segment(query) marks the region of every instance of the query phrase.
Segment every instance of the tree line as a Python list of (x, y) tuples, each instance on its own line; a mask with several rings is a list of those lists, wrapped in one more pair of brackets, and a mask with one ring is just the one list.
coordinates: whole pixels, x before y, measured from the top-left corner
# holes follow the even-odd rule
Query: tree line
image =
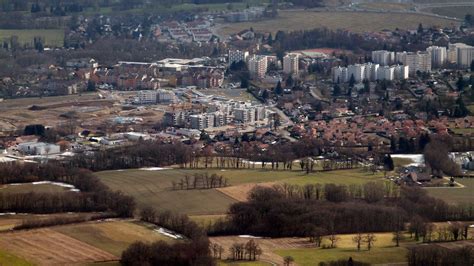
[(435, 266), (448, 265), (458, 266), (469, 265), (474, 265), (474, 249), (470, 246), (447, 248), (431, 244), (433, 245), (422, 245), (409, 248), (407, 256), (408, 261), (408, 265), (412, 266), (421, 265), (431, 265)]
[(207, 172), (203, 174), (196, 173), (190, 176), (186, 174), (183, 178), (178, 181), (172, 181), (172, 190), (179, 190), (202, 189), (209, 189), (225, 187), (228, 185), (228, 179), (223, 177), (222, 175), (213, 174), (209, 175)]
[(105, 185), (90, 171), (85, 169), (73, 168), (54, 163), (42, 164), (23, 164), (13, 163), (13, 164), (0, 164), (0, 184), (19, 183), (26, 183), (38, 181), (46, 181), (61, 182), (74, 185), (81, 192), (41, 193), (32, 192), (26, 193), (0, 193), (0, 212), (52, 213), (59, 212), (78, 212), (107, 211), (114, 212), (117, 216), (124, 217), (132, 217), (135, 207), (135, 202), (133, 198), (125, 195), (121, 192), (113, 192)]

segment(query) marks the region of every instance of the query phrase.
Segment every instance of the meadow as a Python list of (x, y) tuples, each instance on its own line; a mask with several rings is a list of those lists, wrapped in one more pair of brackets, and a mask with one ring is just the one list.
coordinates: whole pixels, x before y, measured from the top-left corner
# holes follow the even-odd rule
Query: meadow
[(33, 45), (33, 41), (35, 37), (39, 37), (43, 38), (45, 46), (50, 47), (62, 47), (64, 43), (64, 29), (13, 29), (15, 30), (7, 29), (0, 29), (0, 40), (9, 40), (13, 36), (17, 36), (20, 44), (29, 44)]
[(431, 196), (439, 198), (449, 203), (453, 204), (466, 203), (470, 203), (474, 202), (474, 178), (456, 178), (455, 181), (463, 185), (465, 187), (457, 187), (453, 188), (449, 187), (441, 188), (425, 188)]
[(356, 32), (380, 31), (386, 29), (393, 30), (397, 28), (404, 29), (416, 29), (421, 22), (425, 26), (435, 25), (442, 26), (446, 26), (459, 25), (456, 21), (418, 14), (387, 13), (365, 12), (347, 12), (327, 11), (323, 12), (305, 11), (280, 11), (279, 16), (275, 19), (264, 20), (257, 23), (253, 22), (227, 23), (223, 24), (218, 27), (218, 31), (220, 35), (227, 36), (252, 27), (256, 31), (276, 33), (278, 30), (287, 31), (301, 30), (319, 28), (325, 27), (332, 30), (339, 29), (344, 29)]
[(307, 174), (302, 171), (265, 170), (251, 169), (242, 170), (234, 169), (172, 169), (156, 171), (135, 170), (106, 171), (97, 173), (103, 182), (113, 190), (119, 190), (134, 197), (139, 207), (152, 206), (157, 208), (170, 210), (191, 215), (216, 215), (226, 213), (229, 206), (238, 201), (233, 197), (229, 196), (220, 189), (194, 190), (172, 190), (172, 181), (178, 181), (186, 175), (192, 175), (196, 173), (215, 173), (228, 179), (229, 187), (221, 189), (236, 188), (239, 194), (248, 192), (254, 184), (260, 184), (265, 185), (269, 183), (285, 183), (301, 185), (308, 184), (324, 184), (328, 183), (345, 184), (362, 184), (366, 182), (381, 180), (383, 175), (379, 173), (374, 175), (358, 169), (333, 171), (329, 172), (318, 172)]
[(444, 16), (455, 17), (460, 19), (464, 19), (467, 14), (469, 14), (474, 15), (474, 6), (470, 5), (472, 6), (461, 6), (449, 7), (435, 8), (431, 8), (429, 11), (435, 14), (441, 15)]
[(5, 193), (12, 193), (10, 194), (19, 193), (28, 193), (32, 192), (41, 193), (58, 193), (68, 191), (68, 189), (60, 186), (48, 184), (40, 184), (34, 185), (30, 183), (26, 183), (28, 184), (10, 185), (6, 185), (0, 186), (0, 194)]

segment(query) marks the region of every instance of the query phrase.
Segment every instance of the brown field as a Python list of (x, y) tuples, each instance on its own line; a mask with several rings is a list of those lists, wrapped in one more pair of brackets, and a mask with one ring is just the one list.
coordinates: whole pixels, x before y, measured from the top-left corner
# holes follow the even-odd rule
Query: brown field
[(250, 191), (255, 187), (257, 186), (270, 187), (276, 184), (276, 182), (266, 182), (264, 183), (256, 183), (244, 184), (233, 186), (221, 188), (217, 188), (217, 190), (234, 199), (238, 201), (247, 201), (248, 196)]
[(62, 217), (67, 218), (80, 216), (81, 217), (90, 217), (99, 213), (58, 213), (56, 214), (24, 214), (8, 215), (4, 215), (0, 216), (0, 232), (10, 230), (17, 225), (21, 224), (23, 220), (42, 220)]
[[(273, 250), (288, 249), (309, 248), (313, 246), (311, 243), (309, 243), (307, 238), (279, 238), (277, 239), (263, 238), (261, 239), (254, 239), (258, 244), (262, 250), (262, 254), (259, 260), (269, 262), (275, 263), (278, 265), (283, 265), (283, 257), (273, 253)], [(224, 252), (222, 258), (225, 259), (229, 257), (229, 248), (235, 243), (246, 243), (250, 239), (236, 236), (227, 236), (225, 237), (211, 237), (210, 239), (211, 243), (216, 243), (224, 247)]]
[(221, 25), (217, 32), (221, 35), (227, 36), (252, 27), (256, 32), (271, 32), (275, 33), (279, 30), (287, 31), (311, 29), (325, 27), (332, 30), (339, 29), (345, 29), (356, 32), (380, 31), (385, 29), (389, 29), (393, 30), (397, 27), (401, 29), (416, 29), (421, 22), (424, 26), (438, 25), (439, 26), (446, 26), (459, 25), (456, 21), (418, 14), (387, 13), (365, 12), (344, 12), (328, 11), (324, 12), (304, 11), (280, 11), (278, 18), (274, 19), (259, 21), (258, 23), (252, 22), (226, 23)]
[(81, 263), (94, 262), (117, 260), (116, 256), (85, 243), (63, 234), (50, 229), (35, 230), (7, 233), (2, 233), (0, 239), (0, 250), (5, 250), (34, 263), (40, 265), (68, 265)]

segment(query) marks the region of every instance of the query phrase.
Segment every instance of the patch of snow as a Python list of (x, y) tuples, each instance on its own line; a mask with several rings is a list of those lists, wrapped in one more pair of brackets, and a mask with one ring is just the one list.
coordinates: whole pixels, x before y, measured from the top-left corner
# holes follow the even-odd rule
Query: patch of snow
[(165, 170), (169, 170), (173, 168), (169, 168), (155, 167), (145, 167), (143, 168), (139, 168), (139, 170), (150, 171), (156, 171)]
[(250, 235), (240, 235), (237, 237), (244, 238), (249, 238), (256, 239), (260, 239), (263, 237), (258, 237)]
[(0, 216), (15, 215), (17, 214), (13, 212), (8, 212), (6, 213), (0, 213)]
[(391, 157), (394, 158), (405, 159), (409, 159), (413, 161), (414, 162), (404, 166), (420, 166), (424, 164), (424, 155), (422, 154), (392, 154)]
[(161, 234), (174, 239), (183, 239), (185, 238), (181, 235), (173, 232), (164, 228), (161, 227), (158, 229), (153, 230)]
[(69, 191), (74, 192), (80, 192), (80, 190), (78, 189), (73, 185), (65, 183), (60, 182), (44, 181), (36, 181), (38, 182), (26, 183), (17, 183), (5, 184), (8, 186), (19, 186), (28, 184), (37, 185), (47, 184), (52, 185), (63, 187), (69, 189)]

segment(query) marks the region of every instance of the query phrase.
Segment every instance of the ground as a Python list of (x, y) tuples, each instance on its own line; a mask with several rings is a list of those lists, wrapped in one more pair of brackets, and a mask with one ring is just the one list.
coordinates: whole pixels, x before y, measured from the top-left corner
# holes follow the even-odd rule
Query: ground
[[(120, 190), (134, 197), (140, 207), (151, 206), (161, 209), (166, 209), (191, 215), (213, 215), (226, 213), (230, 205), (238, 200), (245, 200), (246, 194), (255, 184), (286, 183), (302, 185), (307, 184), (324, 184), (328, 183), (345, 184), (361, 184), (371, 181), (382, 180), (383, 173), (373, 175), (358, 169), (311, 173), (307, 175), (301, 171), (284, 171), (258, 170), (258, 168), (245, 170), (229, 169), (222, 170), (212, 169), (172, 169), (156, 171), (133, 170), (106, 171), (97, 173), (101, 180), (113, 190)], [(221, 189), (193, 190), (172, 190), (172, 181), (178, 181), (186, 175), (191, 175), (195, 173), (205, 173), (222, 175), (229, 180), (229, 187)]]
[(441, 199), (449, 203), (453, 204), (466, 203), (470, 203), (474, 202), (474, 178), (456, 178), (455, 181), (463, 185), (465, 187), (453, 187), (455, 188), (450, 187), (430, 188), (425, 188), (430, 195)]
[[(227, 23), (220, 25), (218, 31), (220, 35), (225, 36), (239, 32), (239, 31), (253, 27), (254, 30), (266, 32), (270, 31), (274, 33), (279, 30), (288, 31), (310, 29), (325, 27), (332, 29), (345, 29), (357, 32), (379, 31), (385, 29), (389, 29), (393, 30), (397, 27), (401, 29), (416, 29), (421, 22), (424, 26), (434, 25), (445, 26), (459, 25), (456, 21), (418, 14), (386, 13), (362, 12), (340, 12), (330, 11), (324, 12), (302, 11), (280, 11), (278, 18), (261, 21), (257, 22)], [(350, 23), (346, 20), (350, 17)]]
[(112, 254), (119, 257), (123, 251), (132, 243), (136, 241), (151, 242), (162, 240), (167, 241), (171, 241), (171, 239), (151, 230), (151, 226), (146, 226), (143, 224), (137, 222), (119, 221), (115, 221), (111, 222), (104, 222), (84, 223), (72, 225), (55, 227), (52, 229), (55, 231), (66, 235)]
[(45, 46), (62, 47), (64, 43), (64, 29), (16, 29), (12, 30), (6, 29), (0, 29), (0, 40), (9, 40), (11, 36), (18, 36), (20, 44), (24, 44), (28, 43), (33, 44), (33, 39), (36, 37), (43, 37)]
[(24, 266), (28, 266), (33, 265), (33, 264), (23, 259), (5, 251), (0, 250), (0, 265), (7, 265)]
[(14, 227), (21, 224), (25, 220), (42, 220), (62, 217), (66, 218), (77, 217), (84, 217), (84, 219), (99, 214), (97, 213), (57, 213), (55, 214), (14, 214), (0, 215), (0, 232), (5, 231), (9, 231)]
[(364, 9), (389, 10), (394, 11), (394, 10), (398, 11), (399, 10), (408, 10), (414, 7), (413, 4), (403, 3), (391, 3), (379, 2), (376, 2), (372, 3), (361, 3), (356, 6)]
[[(297, 265), (317, 265), (318, 262), (342, 259), (348, 259), (351, 255), (354, 259), (366, 262), (375, 263), (401, 262), (405, 261), (406, 247), (414, 242), (410, 241), (405, 241), (401, 243), (401, 247), (396, 247), (392, 241), (392, 233), (375, 233), (377, 239), (371, 251), (367, 251), (364, 245), (359, 253), (355, 245), (352, 241), (353, 234), (339, 235), (340, 240), (337, 243), (337, 248), (333, 249), (329, 249), (315, 248), (313, 243), (309, 243), (308, 238), (283, 238), (271, 239), (267, 238), (259, 239), (254, 239), (264, 251), (259, 261), (268, 262), (272, 262), (282, 266), (283, 262), (283, 257), (288, 255), (293, 257)], [(211, 242), (224, 246), (225, 251), (223, 259), (229, 256), (228, 250), (233, 243), (245, 243), (250, 239), (234, 236), (228, 236), (224, 237), (211, 237)], [(325, 239), (322, 244), (329, 244), (329, 241)]]
[(439, 15), (451, 17), (455, 17), (460, 19), (464, 19), (467, 13), (468, 14), (474, 15), (474, 6), (470, 5), (472, 6), (460, 6), (452, 7), (432, 8), (425, 11), (428, 11)]

